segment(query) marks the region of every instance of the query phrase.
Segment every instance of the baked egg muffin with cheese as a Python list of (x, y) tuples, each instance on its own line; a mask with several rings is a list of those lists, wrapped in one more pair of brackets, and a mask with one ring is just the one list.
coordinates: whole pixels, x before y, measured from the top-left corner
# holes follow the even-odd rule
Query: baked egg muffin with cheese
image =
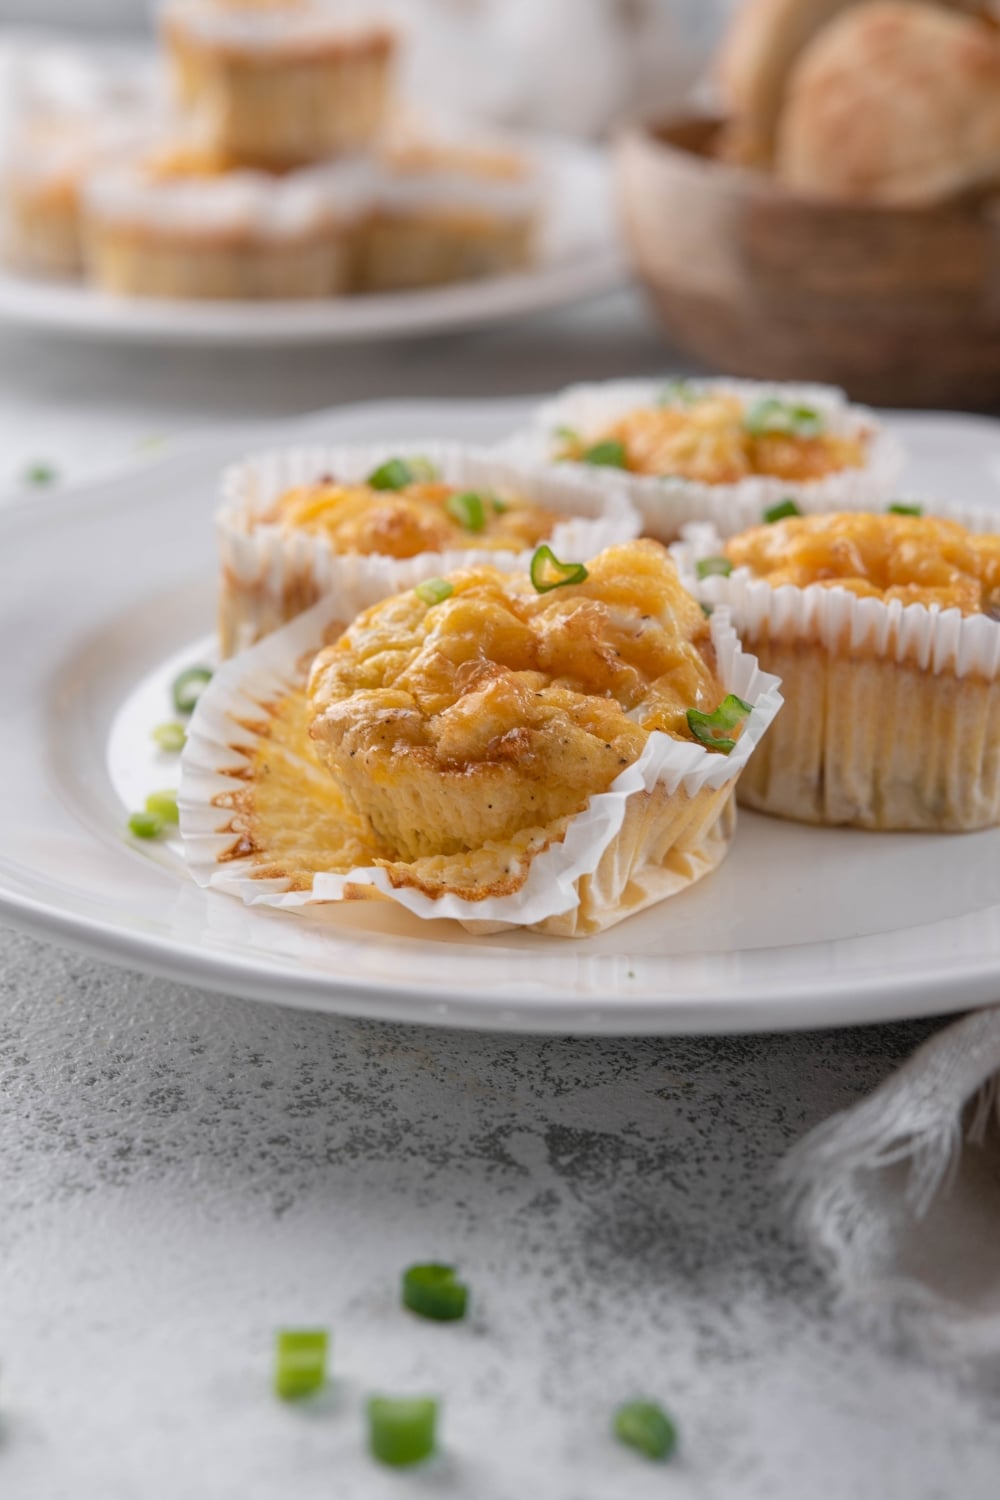
[(718, 540), (718, 554), (697, 560), (697, 575), (706, 603), (728, 605), (738, 632), (766, 669), (781, 676), (786, 707), (740, 784), (740, 800), (758, 810), (809, 822), (887, 830), (962, 831), (1000, 824), (1000, 545), (989, 514), (924, 515), (919, 504), (897, 503), (884, 512), (791, 516)]
[(712, 713), (725, 695), (718, 678), (708, 621), (659, 544), (639, 542), (608, 549), (586, 566), (563, 569), (549, 557), (537, 555), (531, 576), (505, 575), (488, 568), (472, 569), (386, 601), (363, 613), (313, 664), (309, 689), (316, 749), (389, 857), (415, 858), (469, 851), (577, 812), (638, 757), (652, 731), (695, 742), (687, 712)]

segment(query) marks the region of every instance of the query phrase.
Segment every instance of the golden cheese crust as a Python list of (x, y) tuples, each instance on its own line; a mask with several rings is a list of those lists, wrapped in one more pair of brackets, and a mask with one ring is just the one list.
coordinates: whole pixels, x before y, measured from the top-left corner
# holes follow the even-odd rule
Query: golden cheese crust
[(698, 603), (685, 591), (664, 549), (648, 540), (607, 549), (590, 564), (587, 581), (538, 594), (528, 578), (484, 567), (451, 575), (452, 595), (432, 606), (411, 590), (364, 612), (339, 640), (316, 657), (309, 686), (315, 747), (356, 809), (370, 825), (386, 859), (408, 859), (470, 851), (575, 813), (639, 756), (653, 729), (689, 740), (686, 709), (712, 710), (722, 698), (707, 621)]
[[(737, 397), (711, 395), (685, 404), (643, 408), (628, 413), (591, 441), (621, 442), (628, 471), (645, 475), (674, 476), (709, 484), (730, 484), (757, 474), (793, 481), (808, 482), (845, 469), (861, 467), (865, 460), (865, 438), (821, 433), (810, 435), (769, 431), (755, 433), (747, 426), (748, 406)], [(568, 447), (562, 457), (582, 457), (582, 445)]]
[(335, 553), (380, 554), (403, 560), (427, 552), (472, 550), (523, 552), (550, 538), (558, 517), (543, 508), (515, 500), (494, 501), (491, 495), (478, 495), (473, 519), (482, 520), (481, 529), (471, 529), (448, 510), (449, 501), (458, 493), (454, 487), (437, 481), (416, 483), (394, 491), (375, 490), (364, 484), (342, 484), (326, 480), (287, 491), (261, 520), (289, 531), (304, 531), (327, 539)]
[(813, 584), (842, 587), (859, 596), (959, 609), (964, 614), (991, 613), (1000, 601), (1000, 534), (973, 534), (956, 521), (942, 518), (851, 512), (789, 518), (774, 524), (756, 527), (726, 541), (724, 551), (735, 566), (745, 567), (775, 587), (788, 583), (802, 588)]

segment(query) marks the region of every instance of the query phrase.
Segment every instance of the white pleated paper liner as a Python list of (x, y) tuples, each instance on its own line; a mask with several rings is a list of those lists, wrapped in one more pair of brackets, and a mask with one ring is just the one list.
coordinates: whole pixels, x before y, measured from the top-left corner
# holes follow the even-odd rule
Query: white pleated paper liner
[[(750, 643), (766, 638), (769, 642), (818, 641), (829, 651), (845, 656), (860, 653), (914, 665), (922, 671), (964, 677), (974, 675), (991, 682), (1000, 672), (1000, 623), (984, 614), (963, 615), (960, 609), (860, 596), (837, 585), (815, 584), (802, 588), (787, 583), (776, 587), (741, 566), (726, 577), (715, 575), (698, 580), (697, 561), (723, 552), (725, 535), (711, 525), (686, 527), (682, 540), (671, 545), (670, 553), (686, 586), (708, 604), (727, 607), (740, 637)], [(973, 533), (988, 534), (1000, 530), (1000, 513), (988, 509), (956, 506), (921, 499), (925, 514), (957, 521)]]
[[(742, 649), (724, 609), (712, 616), (711, 629), (722, 687), (754, 705), (729, 756), (658, 733), (651, 734), (642, 755), (576, 816), (560, 821), (565, 835), (535, 852), (522, 885), (514, 893), (477, 900), (449, 891), (435, 898), (408, 884), (394, 884), (384, 865), (375, 863), (345, 872), (316, 871), (310, 889), (292, 889), (290, 879), (255, 879), (253, 858), (232, 859), (234, 835), (227, 799), (244, 789), (267, 705), (303, 689), (312, 657), (323, 644), (339, 611), (329, 598), (220, 668), (197, 704), (183, 757), (179, 804), (185, 857), (198, 884), (240, 898), (244, 903), (297, 911), (319, 903), (370, 898), (394, 900), (419, 918), (453, 918), (476, 933), (525, 926), (562, 935), (586, 935), (686, 887), (715, 867), (727, 851), (734, 825), (732, 789), (781, 703), (779, 683)], [(679, 832), (694, 820), (700, 837), (674, 859), (664, 842), (663, 824), (644, 832), (644, 822), (657, 808), (676, 818)], [(644, 867), (639, 843), (655, 837), (658, 867)]]
[(343, 597), (340, 618), (345, 623), (364, 608), (426, 580), (462, 568), (491, 564), (503, 571), (527, 571), (534, 548), (517, 552), (472, 547), (424, 553), (402, 561), (389, 556), (336, 553), (325, 536), (259, 523), (284, 492), (331, 474), (338, 482), (359, 483), (389, 458), (419, 456), (432, 462), (443, 481), (459, 489), (495, 492), (502, 497), (518, 497), (561, 516), (548, 543), (559, 560), (573, 561), (594, 556), (609, 546), (636, 538), (640, 521), (621, 484), (598, 489), (578, 482), (573, 476), (528, 469), (495, 452), (434, 441), (408, 441), (364, 446), (298, 448), (258, 454), (227, 470), (222, 482), (223, 503), (217, 515), (217, 535), (222, 578), (219, 621), (223, 653), (229, 656), (293, 617), (296, 599), (307, 606), (325, 596)]
[(562, 426), (573, 430), (586, 442), (596, 442), (623, 416), (638, 409), (659, 406), (670, 383), (665, 377), (572, 386), (537, 408), (531, 427), (515, 435), (502, 448), (514, 458), (528, 465), (554, 465), (559, 473), (572, 473), (581, 483), (599, 489), (606, 484), (623, 482), (642, 519), (643, 533), (662, 541), (673, 541), (686, 523), (704, 521), (739, 531), (760, 522), (766, 509), (790, 497), (806, 512), (869, 508), (891, 499), (903, 465), (903, 447), (870, 409), (850, 404), (842, 391), (825, 385), (768, 383), (731, 379), (690, 379), (683, 383), (692, 396), (731, 395), (747, 404), (771, 398), (817, 410), (829, 434), (848, 437), (868, 435), (866, 464), (804, 482), (754, 474), (735, 483), (713, 484), (678, 477), (660, 478), (556, 458), (564, 443), (557, 433)]

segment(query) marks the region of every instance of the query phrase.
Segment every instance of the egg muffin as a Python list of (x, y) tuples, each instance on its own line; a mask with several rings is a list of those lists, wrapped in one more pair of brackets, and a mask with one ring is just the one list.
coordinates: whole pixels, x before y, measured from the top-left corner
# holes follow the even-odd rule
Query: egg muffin
[(525, 269), (534, 261), (542, 208), (542, 187), (539, 173), (529, 156), (501, 138), (472, 140), (397, 131), (376, 154), (371, 209), (363, 225), (357, 264), (357, 289), (369, 292), (387, 292), (503, 275)]
[(426, 581), (361, 612), (341, 635), (330, 598), (223, 666), (199, 701), (185, 752), (180, 816), (189, 864), (201, 883), (257, 903), (296, 909), (317, 902), (388, 898), (421, 917), (453, 917), (475, 932), (519, 925), (566, 937), (592, 933), (690, 886), (717, 866), (733, 839), (735, 783), (780, 703), (778, 687), (741, 648), (723, 609), (707, 619), (658, 543), (636, 542), (610, 548), (585, 564), (560, 560), (545, 543), (535, 553), (529, 574), (503, 573), (485, 564)]
[(721, 525), (735, 513), (738, 530), (761, 519), (767, 509), (791, 499), (803, 511), (862, 506), (890, 495), (901, 465), (899, 445), (868, 410), (848, 404), (843, 393), (829, 387), (777, 385), (731, 380), (644, 380), (572, 387), (537, 411), (534, 432), (516, 438), (511, 447), (523, 458), (570, 466), (594, 484), (606, 483), (612, 474), (625, 483), (641, 517), (645, 533), (665, 542), (677, 538), (682, 526), (698, 519)]
[[(367, 606), (401, 589), (487, 556), (501, 568), (525, 567), (540, 542), (584, 555), (637, 534), (637, 517), (623, 495), (597, 495), (561, 478), (524, 474), (486, 454), (452, 445), (432, 444), (416, 454), (385, 447), (288, 451), (251, 458), (228, 473), (217, 523), (222, 567), (219, 622), (222, 653), (228, 656), (294, 617), (325, 594), (340, 591)], [(345, 604), (344, 623), (354, 611)]]
[(227, 154), (203, 149), (186, 140), (151, 149), (94, 174), (86, 182), (83, 199), (84, 240), (88, 273), (101, 290), (120, 296), (166, 299), (253, 300), (295, 300), (325, 298), (350, 290), (356, 229), (362, 209), (358, 174), (351, 164), (291, 172), (281, 176), (239, 168)]
[(481, 568), (453, 575), (440, 602), (411, 590), (367, 611), (314, 663), (308, 688), (314, 715), (311, 731), (320, 755), (389, 854), (407, 859), (460, 853), (577, 812), (636, 758), (653, 730), (693, 742), (687, 711), (712, 712), (724, 696), (716, 674), (708, 622), (696, 600), (684, 589), (661, 547), (638, 543), (603, 552), (575, 582), (534, 585), (530, 578)]
[(178, 100), (206, 146), (225, 152), (244, 166), (278, 171), (310, 164), (369, 145), (384, 122), (389, 105), (397, 39), (394, 29), (368, 6), (337, 0), (172, 0), (162, 11), (162, 32)]
[(804, 821), (879, 829), (972, 830), (1000, 823), (1000, 535), (986, 530), (990, 519), (922, 515), (919, 506), (902, 504), (888, 512), (793, 516), (719, 541), (716, 556), (702, 556), (696, 565), (705, 599), (730, 605), (736, 626), (766, 667), (782, 677), (787, 708), (739, 787), (742, 801), (753, 808)]

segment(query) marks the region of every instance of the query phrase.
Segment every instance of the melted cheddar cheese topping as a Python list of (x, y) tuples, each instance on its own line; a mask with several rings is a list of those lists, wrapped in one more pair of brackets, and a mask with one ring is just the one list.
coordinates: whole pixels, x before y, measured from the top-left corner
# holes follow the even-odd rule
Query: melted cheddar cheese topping
[(589, 444), (618, 441), (624, 449), (626, 469), (637, 474), (666, 477), (674, 476), (709, 484), (729, 484), (757, 474), (806, 483), (844, 469), (862, 466), (866, 458), (864, 437), (823, 433), (808, 436), (769, 431), (754, 434), (747, 426), (747, 405), (737, 397), (712, 395), (681, 404), (638, 409), (628, 413), (604, 431), (591, 435), (587, 443), (570, 444), (561, 457), (580, 458)]
[(735, 566), (746, 567), (773, 586), (788, 584), (803, 587), (814, 584), (842, 587), (859, 596), (959, 609), (966, 615), (993, 611), (1000, 601), (1000, 534), (973, 534), (956, 521), (941, 518), (862, 513), (838, 513), (789, 518), (775, 524), (759, 526), (730, 539), (723, 549)]
[(484, 567), (451, 575), (451, 597), (429, 606), (412, 590), (366, 610), (314, 663), (309, 687), (316, 747), (358, 813), (368, 822), (385, 857), (409, 859), (472, 850), (577, 812), (640, 755), (651, 730), (690, 740), (687, 709), (713, 710), (722, 698), (707, 621), (698, 603), (685, 591), (665, 550), (651, 541), (609, 548), (592, 561), (586, 581), (538, 594), (528, 578)]
[(403, 560), (425, 552), (473, 550), (523, 552), (550, 538), (558, 517), (540, 507), (507, 498), (497, 504), (489, 494), (478, 495), (483, 526), (473, 531), (448, 511), (449, 500), (458, 493), (453, 487), (436, 481), (413, 483), (400, 490), (377, 490), (363, 484), (339, 484), (331, 479), (287, 491), (263, 520), (278, 525), (287, 532), (302, 531), (326, 538), (335, 553), (380, 554)]

